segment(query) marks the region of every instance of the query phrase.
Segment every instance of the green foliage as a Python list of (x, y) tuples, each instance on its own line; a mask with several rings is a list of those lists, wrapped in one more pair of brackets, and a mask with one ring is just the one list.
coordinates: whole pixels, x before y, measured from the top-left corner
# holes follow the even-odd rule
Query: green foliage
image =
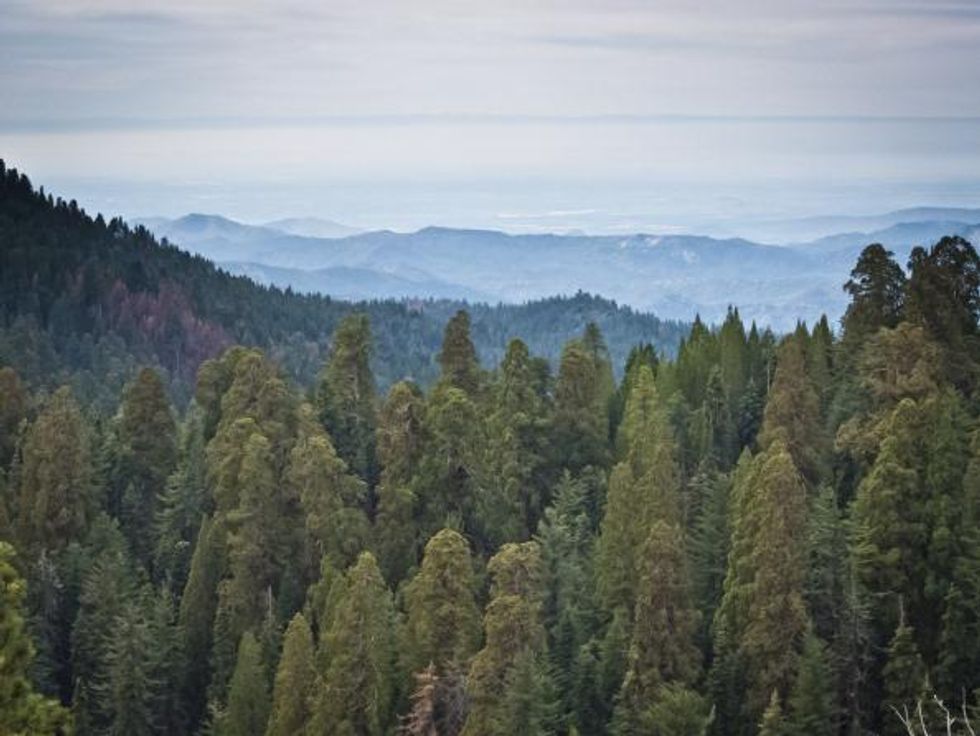
[(699, 623), (699, 615), (691, 607), (689, 585), (680, 529), (658, 520), (653, 525), (642, 550), (640, 576), (626, 673), (621, 689), (614, 723), (618, 734), (643, 733), (643, 720), (651, 702), (656, 702), (658, 693), (663, 685), (692, 686), (700, 673), (701, 655), (695, 644), (695, 636)]
[(65, 732), (69, 728), (70, 720), (68, 713), (57, 701), (48, 699), (33, 690), (29, 677), (29, 671), (34, 652), (25, 624), (22, 608), (26, 585), (14, 566), (15, 549), (7, 542), (0, 542), (0, 731), (13, 736), (40, 736)]
[(787, 701), (789, 713), (789, 731), (796, 736), (833, 736), (837, 731), (838, 726), (835, 710), (836, 687), (827, 660), (826, 648), (818, 636), (811, 629), (805, 637), (795, 683)]
[(474, 598), (473, 566), (468, 545), (464, 538), (456, 531), (445, 529), (433, 536), (426, 545), (421, 568), (404, 591), (406, 619), (403, 635), (402, 656), (406, 670), (413, 673), (420, 672), (430, 665), (435, 665), (434, 675), (441, 675), (456, 666), (465, 666), (479, 645), (480, 633), (479, 611)]
[(415, 384), (403, 381), (392, 387), (382, 409), (378, 429), (378, 454), (382, 470), (379, 485), (377, 489), (378, 505), (375, 527), (378, 532), (377, 548), (381, 567), (389, 584), (397, 584), (415, 564), (419, 545), (416, 535), (414, 514), (417, 500), (412, 488), (426, 442), (425, 429), (425, 403), (421, 392)]
[(331, 354), (318, 382), (317, 405), (320, 418), (335, 446), (339, 455), (356, 474), (372, 485), (376, 482), (377, 468), (375, 445), (375, 433), (377, 420), (376, 389), (370, 363), (372, 348), (372, 340), (368, 315), (356, 314), (343, 319), (333, 335)]
[(96, 506), (93, 496), (94, 472), (89, 431), (80, 409), (68, 388), (64, 387), (54, 393), (26, 435), (19, 474), (20, 486), (18, 509), (18, 527), (20, 543), (28, 550), (43, 548), (57, 550), (83, 537)]
[(314, 733), (349, 734), (355, 736), (380, 736), (390, 727), (396, 684), (394, 678), (394, 615), (391, 596), (385, 585), (373, 555), (364, 551), (346, 574), (345, 594), (337, 600), (330, 625), (321, 638), (319, 659), (324, 663), (311, 726)]
[(583, 294), (513, 307), (439, 302), (349, 304), (266, 289), (226, 275), (117, 221), (108, 223), (34, 191), (27, 179), (0, 166), (0, 362), (0, 443), (0, 536), (16, 540), (24, 557), (0, 559), (7, 594), (0, 612), (0, 731), (54, 733), (67, 728), (65, 713), (44, 696), (70, 703), (78, 734), (292, 733), (457, 735), (642, 733), (726, 736), (898, 733), (891, 709), (932, 695), (976, 709), (980, 683), (980, 435), (978, 431), (978, 260), (973, 247), (955, 237), (913, 252), (908, 280), (881, 245), (864, 250), (846, 288), (852, 299), (838, 339), (825, 318), (783, 337), (742, 322), (735, 307), (716, 328), (697, 319), (675, 354), (682, 328)]
[(441, 380), (447, 385), (460, 390), (473, 397), (480, 388), (480, 370), (475, 348), (470, 335), (470, 317), (468, 311), (460, 310), (448, 322), (445, 329), (441, 351), (437, 358), (442, 371)]
[(311, 716), (312, 699), (316, 677), (313, 636), (310, 627), (302, 613), (297, 613), (287, 627), (283, 642), (283, 649), (275, 677), (271, 711), (266, 736), (290, 736), (304, 733)]
[(488, 571), (492, 578), (491, 599), (484, 616), (485, 645), (473, 660), (467, 684), (471, 706), (462, 735), (467, 736), (502, 736), (513, 732), (511, 728), (528, 729), (527, 734), (550, 734), (551, 687), (546, 665), (546, 634), (541, 618), (542, 575), (540, 549), (536, 542), (527, 542), (522, 544), (507, 544), (488, 562)]
[(212, 725), (212, 729), (216, 736), (261, 736), (265, 733), (270, 711), (270, 705), (267, 678), (262, 661), (261, 647), (251, 632), (246, 632), (242, 637), (238, 649), (237, 660), (230, 684), (226, 708), (217, 714)]
[(597, 572), (600, 595), (607, 612), (623, 606), (632, 611), (640, 574), (639, 557), (653, 523), (659, 519), (673, 524), (679, 521), (678, 474), (674, 459), (674, 439), (648, 367), (641, 367), (627, 401), (625, 415), (619, 430), (626, 456), (613, 469), (610, 476), (606, 507), (597, 549)]
[(119, 447), (113, 482), (114, 490), (121, 495), (118, 502), (119, 516), (136, 558), (145, 562), (149, 560), (154, 547), (154, 526), (159, 500), (165, 491), (167, 480), (174, 469), (177, 459), (177, 432), (170, 405), (161, 379), (153, 369), (144, 368), (125, 389), (119, 415), (117, 432)]

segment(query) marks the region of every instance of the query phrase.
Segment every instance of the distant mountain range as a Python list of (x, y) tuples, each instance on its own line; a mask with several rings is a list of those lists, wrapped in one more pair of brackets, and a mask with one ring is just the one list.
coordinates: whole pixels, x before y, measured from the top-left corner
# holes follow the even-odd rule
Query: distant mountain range
[(813, 230), (825, 230), (832, 224), (843, 230), (808, 241), (774, 245), (738, 238), (720, 239), (702, 236), (638, 234), (625, 236), (562, 235), (514, 235), (496, 231), (430, 227), (411, 233), (373, 231), (334, 237), (310, 237), (324, 221), (284, 221), (254, 227), (214, 215), (191, 214), (175, 220), (151, 219), (140, 221), (160, 237), (210, 259), (232, 273), (306, 293), (322, 293), (346, 299), (428, 297), (514, 303), (584, 290), (670, 319), (689, 320), (696, 312), (711, 323), (722, 319), (729, 304), (736, 304), (744, 317), (780, 330), (790, 329), (798, 318), (812, 322), (824, 313), (836, 321), (847, 303), (842, 288), (860, 250), (870, 242), (883, 242), (903, 264), (914, 245), (930, 245), (944, 235), (955, 234), (980, 242), (980, 210), (921, 208), (861, 218), (812, 218)]

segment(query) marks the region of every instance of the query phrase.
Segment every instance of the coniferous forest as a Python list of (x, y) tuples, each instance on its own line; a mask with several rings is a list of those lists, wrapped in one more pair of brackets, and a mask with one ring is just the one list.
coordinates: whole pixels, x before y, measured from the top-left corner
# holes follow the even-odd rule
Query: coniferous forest
[[(0, 733), (412, 736), (598, 735), (631, 736), (895, 736), (918, 731), (969, 734), (980, 723), (980, 259), (968, 241), (949, 236), (898, 264), (882, 245), (867, 245), (844, 287), (851, 301), (840, 325), (821, 320), (782, 336), (742, 322), (734, 305), (722, 325), (662, 323), (632, 312), (613, 319), (614, 336), (570, 307), (590, 296), (539, 305), (537, 316), (510, 307), (416, 311), (401, 303), (349, 304), (258, 288), (113, 220), (108, 223), (34, 189), (24, 176), (2, 169), (0, 200), (2, 339), (0, 379)], [(514, 338), (488, 363), (476, 347), (509, 327), (553, 334), (560, 318), (580, 320), (553, 360)], [(642, 327), (658, 339), (611, 351)]]

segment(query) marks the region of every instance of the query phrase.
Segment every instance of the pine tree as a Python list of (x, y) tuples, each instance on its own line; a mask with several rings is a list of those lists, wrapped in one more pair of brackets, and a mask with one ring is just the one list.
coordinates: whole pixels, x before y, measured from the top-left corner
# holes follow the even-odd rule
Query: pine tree
[(714, 712), (706, 698), (690, 687), (675, 684), (661, 686), (657, 691), (653, 702), (643, 714), (641, 725), (643, 733), (649, 733), (658, 736), (705, 736), (714, 719)]
[(19, 534), (26, 551), (44, 548), (59, 550), (71, 542), (82, 538), (94, 512), (93, 486), (94, 474), (88, 429), (79, 407), (66, 386), (54, 393), (26, 435), (20, 474)]
[(50, 700), (35, 692), (28, 676), (34, 652), (25, 624), (22, 608), (25, 594), (25, 583), (15, 570), (15, 549), (7, 542), (0, 542), (0, 731), (16, 736), (29, 734), (39, 736), (52, 735), (66, 732), (70, 727), (70, 714), (55, 700)]
[(475, 478), (478, 474), (479, 455), (484, 441), (478, 406), (463, 390), (443, 384), (436, 387), (429, 398), (425, 418), (426, 445), (413, 486), (419, 506), (418, 514), (420, 535), (423, 539), (447, 526), (459, 527), (469, 535), (477, 536), (479, 531), (475, 516)]
[(778, 692), (773, 689), (768, 705), (765, 710), (759, 723), (758, 736), (788, 736), (789, 730), (786, 723)]
[(204, 718), (206, 700), (205, 696), (210, 676), (209, 657), (204, 654), (212, 650), (212, 629), (217, 600), (217, 588), (224, 565), (225, 533), (223, 526), (215, 523), (208, 517), (204, 517), (200, 527), (190, 564), (187, 582), (181, 597), (178, 618), (180, 647), (185, 656), (181, 698), (191, 730)]
[(255, 432), (249, 437), (243, 450), (239, 478), (242, 484), (240, 506), (227, 516), (227, 560), (229, 576), (218, 586), (218, 603), (215, 619), (213, 641), (214, 670), (211, 683), (212, 691), (220, 700), (231, 673), (230, 665), (241, 636), (245, 631), (258, 628), (271, 604), (270, 599), (277, 583), (279, 571), (286, 558), (289, 548), (283, 541), (281, 508), (271, 446), (264, 436)]
[(22, 423), (26, 420), (30, 403), (30, 397), (27, 389), (17, 372), (9, 367), (0, 367), (0, 469), (8, 469), (20, 436)]
[(835, 685), (827, 659), (827, 651), (822, 641), (811, 629), (805, 637), (795, 683), (788, 699), (789, 721), (789, 731), (796, 736), (832, 736), (838, 732), (838, 727), (835, 709)]
[(487, 421), (487, 440), (484, 456), (481, 460), (477, 514), (489, 548), (494, 549), (504, 542), (526, 539), (537, 523), (545, 493), (542, 477), (547, 420), (544, 401), (536, 389), (533, 362), (526, 345), (519, 340), (511, 340), (491, 392), (492, 409)]
[(915, 642), (915, 634), (902, 615), (887, 650), (887, 660), (882, 671), (884, 690), (881, 706), (881, 720), (885, 736), (900, 736), (905, 732), (900, 722), (894, 718), (892, 708), (902, 712), (906, 707), (910, 711), (914, 711), (918, 702), (927, 696), (926, 666), (922, 660)]
[(786, 446), (803, 477), (812, 485), (817, 484), (826, 474), (828, 444), (823, 428), (820, 398), (807, 372), (805, 347), (801, 338), (795, 336), (785, 340), (779, 350), (776, 371), (765, 409), (763, 421), (758, 440), (761, 449), (765, 449), (776, 440), (782, 441)]
[(126, 542), (116, 526), (109, 526), (103, 539), (97, 540), (101, 548), (88, 566), (79, 595), (78, 610), (72, 631), (71, 652), (75, 691), (72, 700), (77, 729), (81, 734), (106, 732), (112, 727), (114, 704), (107, 692), (111, 686), (111, 669), (108, 643), (117, 619), (136, 592), (132, 567), (127, 555)]
[(299, 436), (289, 455), (284, 477), (285, 497), (282, 502), (287, 525), (289, 516), (294, 517), (301, 509), (305, 519), (309, 565), (315, 564), (327, 554), (341, 569), (351, 563), (366, 543), (368, 535), (368, 523), (363, 508), (366, 492), (364, 482), (350, 474), (346, 465), (336, 452), (327, 434), (316, 424), (301, 419)]
[(218, 714), (212, 726), (215, 736), (262, 736), (266, 730), (270, 709), (267, 676), (263, 666), (261, 648), (252, 632), (245, 632), (239, 645), (236, 664), (230, 683), (226, 708)]
[(352, 471), (372, 486), (377, 480), (376, 437), (377, 414), (375, 381), (370, 367), (372, 340), (368, 317), (363, 314), (353, 314), (342, 320), (333, 335), (331, 354), (321, 375), (317, 392), (317, 407), (320, 418), (340, 456)]
[(345, 596), (338, 601), (331, 625), (319, 644), (323, 652), (318, 658), (326, 664), (314, 709), (311, 729), (316, 733), (349, 734), (356, 736), (379, 736), (387, 731), (390, 725), (395, 692), (393, 633), (393, 603), (372, 554), (364, 551), (346, 574)]
[(473, 566), (468, 545), (464, 538), (456, 531), (444, 529), (431, 538), (426, 545), (421, 568), (407, 586), (404, 593), (406, 614), (402, 654), (408, 672), (416, 673), (434, 663), (436, 676), (445, 673), (448, 667), (466, 665), (479, 644), (480, 634), (479, 612), (474, 597)]
[(807, 624), (806, 608), (803, 598), (806, 569), (806, 500), (803, 482), (785, 445), (777, 441), (753, 459), (744, 456), (736, 470), (733, 488), (732, 544), (722, 603), (716, 615), (715, 629), (729, 637), (745, 667), (748, 711), (753, 721), (760, 716), (771, 694), (787, 693), (795, 676), (798, 650)]
[(274, 683), (271, 714), (265, 736), (290, 736), (304, 733), (311, 714), (311, 703), (316, 677), (312, 631), (302, 613), (297, 613), (288, 626), (284, 638), (282, 655), (278, 665)]
[(166, 489), (162, 496), (156, 520), (156, 547), (154, 555), (154, 571), (158, 579), (165, 580), (172, 589), (182, 590), (186, 582), (196, 538), (207, 500), (203, 424), (200, 412), (192, 409), (183, 428), (178, 466), (167, 482)]
[(606, 387), (604, 379), (606, 364), (598, 361), (580, 341), (571, 341), (563, 348), (555, 389), (555, 407), (552, 445), (555, 455), (554, 463), (576, 474), (588, 465), (603, 466), (609, 461), (609, 400), (612, 392)]
[(462, 391), (470, 397), (474, 397), (480, 388), (480, 370), (475, 348), (470, 336), (470, 316), (465, 310), (459, 310), (448, 322), (445, 329), (442, 346), (438, 359), (442, 372), (441, 380), (447, 385)]
[(394, 385), (390, 390), (382, 410), (378, 428), (378, 454), (381, 466), (381, 477), (377, 492), (378, 506), (375, 526), (377, 531), (379, 563), (389, 584), (397, 585), (414, 565), (418, 555), (418, 543), (414, 510), (416, 499), (412, 486), (426, 442), (424, 431), (425, 405), (421, 391), (415, 384), (403, 381)]
[(643, 366), (636, 379), (636, 383), (628, 398), (624, 419), (620, 429), (626, 454), (623, 460), (615, 466), (610, 476), (606, 507), (597, 548), (597, 572), (601, 599), (607, 611), (623, 606), (631, 612), (638, 585), (639, 567), (638, 558), (653, 522), (659, 519), (672, 523), (679, 522), (678, 473), (674, 460), (674, 440), (666, 415), (660, 403), (651, 371)]
[[(844, 289), (852, 297), (843, 319), (845, 347), (871, 335), (882, 327), (894, 327), (900, 320), (904, 305), (906, 280), (903, 270), (892, 258), (893, 254), (878, 243), (864, 247)], [(852, 351), (844, 350), (844, 356)]]
[(701, 657), (694, 640), (699, 623), (699, 615), (691, 608), (689, 585), (680, 529), (661, 521), (655, 521), (643, 548), (627, 670), (620, 692), (615, 721), (617, 733), (626, 735), (641, 732), (645, 712), (656, 699), (660, 687), (665, 684), (689, 686), (694, 684), (699, 674)]
[[(492, 578), (491, 599), (484, 616), (485, 645), (473, 660), (467, 685), (471, 702), (471, 707), (462, 736), (502, 736), (511, 732), (509, 728), (517, 724), (534, 734), (549, 733), (548, 721), (550, 682), (545, 666), (546, 634), (541, 619), (541, 566), (540, 549), (535, 542), (505, 544), (488, 563), (488, 571)], [(528, 689), (534, 694), (528, 699)]]
[(580, 662), (583, 649), (596, 632), (597, 624), (594, 596), (593, 553), (595, 539), (588, 511), (587, 484), (583, 479), (574, 479), (566, 472), (558, 484), (553, 505), (546, 509), (536, 537), (541, 549), (546, 594), (542, 608), (556, 684), (561, 695), (561, 716), (576, 721), (586, 730), (588, 717), (583, 714), (597, 693), (591, 692), (585, 699), (577, 689), (580, 680), (591, 675), (581, 671)]
[(107, 701), (111, 719), (110, 733), (114, 736), (150, 736), (158, 732), (152, 700), (159, 683), (153, 681), (149, 666), (148, 655), (157, 644), (151, 640), (148, 624), (138, 603), (130, 601), (125, 604), (113, 622), (111, 639), (107, 643), (107, 670), (108, 680), (105, 684), (105, 692), (100, 693)]
[(149, 368), (143, 368), (125, 389), (118, 419), (119, 453), (113, 484), (121, 495), (119, 506), (122, 524), (138, 561), (148, 562), (154, 546), (154, 526), (159, 498), (163, 495), (168, 478), (176, 466), (177, 454), (176, 427), (162, 381), (156, 372)]

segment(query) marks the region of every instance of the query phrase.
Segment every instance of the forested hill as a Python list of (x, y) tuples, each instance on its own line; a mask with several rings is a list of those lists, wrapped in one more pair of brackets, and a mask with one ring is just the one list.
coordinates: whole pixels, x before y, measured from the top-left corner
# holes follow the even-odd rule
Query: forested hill
[[(382, 388), (406, 376), (427, 385), (437, 374), (436, 356), (444, 324), (461, 304), (438, 301), (352, 303), (260, 286), (246, 278), (231, 276), (209, 262), (156, 239), (143, 227), (131, 228), (119, 219), (92, 218), (75, 204), (35, 190), (28, 178), (0, 162), (0, 363), (14, 366), (31, 384), (52, 386), (69, 381), (79, 396), (106, 406), (141, 364), (161, 368), (178, 399), (187, 399), (199, 363), (234, 343), (263, 347), (296, 381), (310, 386), (329, 349), (329, 337), (343, 317), (356, 311), (369, 315), (375, 347), (373, 367)], [(522, 337), (535, 353), (556, 361), (562, 344), (589, 322), (598, 323), (619, 366), (635, 343), (649, 342), (672, 354), (690, 325), (657, 319), (598, 297), (580, 294), (514, 306), (472, 306), (473, 335), (480, 358), (491, 366), (503, 357), (507, 337)]]

